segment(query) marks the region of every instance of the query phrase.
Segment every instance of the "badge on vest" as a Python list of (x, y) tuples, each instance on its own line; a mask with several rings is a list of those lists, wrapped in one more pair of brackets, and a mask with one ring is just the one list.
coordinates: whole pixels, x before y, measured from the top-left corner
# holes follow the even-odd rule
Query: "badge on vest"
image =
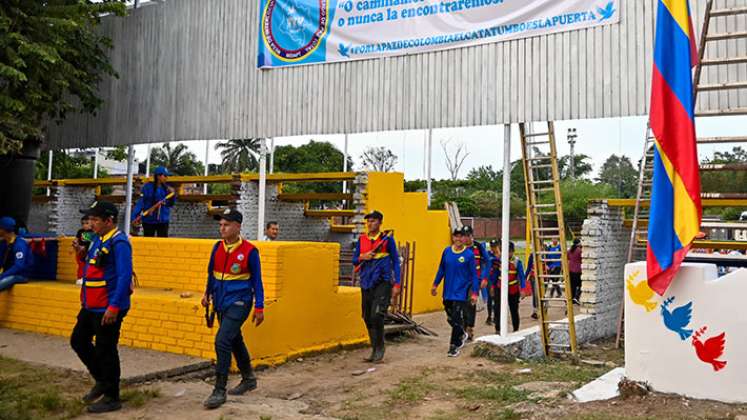
[(465, 262), (465, 258), (462, 256), (461, 255), (458, 259), (459, 262), (461, 263)]
[(243, 261), (244, 260), (244, 256), (243, 254), (239, 254), (237, 257), (237, 258), (239, 261)]
[(230, 269), (233, 274), (237, 274), (239, 273), (241, 269), (239, 264), (237, 263), (233, 263)]

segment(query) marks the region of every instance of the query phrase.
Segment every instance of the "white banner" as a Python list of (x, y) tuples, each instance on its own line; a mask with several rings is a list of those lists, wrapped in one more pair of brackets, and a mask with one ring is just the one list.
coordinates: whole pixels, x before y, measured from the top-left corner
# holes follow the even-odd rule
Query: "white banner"
[(408, 54), (509, 40), (616, 23), (620, 21), (619, 0), (338, 0), (261, 0), (260, 16), (258, 68), (354, 60)]

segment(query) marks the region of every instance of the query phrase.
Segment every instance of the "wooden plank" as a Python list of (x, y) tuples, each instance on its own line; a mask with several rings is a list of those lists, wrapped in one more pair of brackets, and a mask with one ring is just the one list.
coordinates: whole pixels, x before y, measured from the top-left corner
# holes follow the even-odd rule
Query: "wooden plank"
[(333, 217), (352, 217), (356, 215), (356, 210), (305, 210), (304, 215), (308, 217), (326, 218)]
[(353, 194), (335, 193), (281, 193), (276, 197), (282, 201), (332, 201), (353, 200)]

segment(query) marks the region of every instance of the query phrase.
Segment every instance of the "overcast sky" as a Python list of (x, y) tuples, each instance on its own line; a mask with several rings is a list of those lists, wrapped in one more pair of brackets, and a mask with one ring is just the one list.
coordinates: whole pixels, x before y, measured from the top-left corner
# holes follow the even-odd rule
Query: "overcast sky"
[[(578, 136), (575, 152), (591, 156), (595, 176), (603, 163), (611, 154), (626, 155), (635, 163), (641, 157), (646, 127), (646, 117), (629, 117), (622, 118), (555, 122), (559, 154), (564, 155), (570, 153), (566, 138), (568, 127), (576, 127)], [(459, 143), (464, 144), (469, 153), (459, 177), (465, 177), (470, 169), (484, 165), (491, 165), (495, 168), (502, 168), (503, 142), (503, 126), (485, 126), (465, 128), (435, 129), (433, 135), (433, 161), (432, 174), (435, 179), (449, 178), (441, 143), (445, 140), (452, 151)], [(424, 179), (425, 140), (427, 133), (422, 130), (371, 133), (350, 135), (348, 149), (356, 168), (360, 169), (360, 156), (366, 147), (380, 145), (391, 149), (398, 157), (396, 171), (405, 173), (407, 179)], [(747, 126), (747, 117), (699, 118), (697, 128), (699, 136), (728, 136), (743, 135)], [(342, 151), (345, 137), (341, 135), (321, 136), (276, 137), (275, 145), (301, 145), (311, 140), (328, 141), (334, 144)], [(699, 146), (700, 159), (710, 156), (717, 150), (730, 150), (734, 146), (728, 144), (717, 146)], [(512, 161), (520, 157), (518, 126), (513, 124), (511, 151)], [(205, 154), (205, 141), (200, 141), (183, 142), (203, 161)], [(214, 148), (217, 141), (210, 141), (210, 163), (220, 163), (220, 157)], [(147, 146), (139, 144), (136, 148), (136, 157), (141, 160), (145, 159)]]

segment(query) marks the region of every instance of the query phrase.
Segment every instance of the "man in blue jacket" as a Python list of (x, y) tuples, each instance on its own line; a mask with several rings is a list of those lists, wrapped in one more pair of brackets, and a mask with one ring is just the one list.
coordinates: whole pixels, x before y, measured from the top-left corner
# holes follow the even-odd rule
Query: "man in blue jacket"
[(0, 220), (0, 259), (0, 291), (6, 290), (15, 284), (28, 282), (27, 277), (33, 263), (33, 257), (29, 245), (25, 240), (18, 238), (15, 232), (17, 227), (14, 219), (10, 217), (2, 217)]
[(82, 398), (88, 405), (88, 412), (97, 413), (115, 411), (121, 408), (119, 389), (121, 372), (118, 345), (122, 322), (130, 307), (130, 296), (132, 292), (132, 249), (126, 234), (117, 229), (118, 209), (112, 203), (100, 201), (88, 209), (82, 211), (90, 220), (92, 229), (97, 236), (89, 248), (86, 264), (84, 268), (80, 298), (82, 306), (70, 339), (71, 346), (95, 380), (95, 386)]
[(470, 305), (475, 305), (478, 297), (479, 283), (474, 252), (466, 247), (464, 243), (464, 231), (460, 229), (455, 229), (452, 236), (452, 244), (443, 251), (438, 270), (431, 291), (432, 296), (437, 296), (437, 289), (442, 279), (444, 283), (443, 292), (443, 303), (447, 316), (447, 320), (452, 328), (449, 350), (447, 354), (450, 358), (458, 356), (468, 337), (465, 328), (465, 318)]
[(220, 407), (226, 400), (227, 379), (233, 353), (242, 378), (240, 384), (227, 392), (231, 395), (241, 395), (256, 388), (257, 381), (252, 369), (250, 355), (242, 337), (241, 328), (254, 308), (253, 321), (257, 327), (264, 321), (264, 296), (259, 251), (254, 245), (240, 236), (241, 224), (244, 216), (236, 210), (228, 209), (223, 213), (213, 217), (220, 222), (219, 230), (222, 240), (214, 244), (208, 267), (208, 276), (205, 294), (202, 299), (202, 305), (207, 308), (211, 302), (218, 315), (220, 326), (215, 338), (216, 362), (216, 380), (214, 389), (203, 405), (210, 410)]
[(383, 359), (385, 352), (384, 322), (390, 303), (396, 299), (400, 292), (400, 264), (396, 241), (391, 232), (381, 232), (381, 225), (383, 221), (383, 214), (375, 210), (365, 216), (367, 227), (367, 234), (360, 236), (356, 244), (353, 256), (353, 262), (355, 269), (359, 274), (362, 297), (362, 316), (368, 331), (372, 349), (371, 355), (364, 361), (376, 363), (380, 363)]
[[(132, 222), (139, 220), (142, 224), (144, 237), (168, 237), (168, 233), (170, 220), (170, 209), (175, 205), (176, 194), (174, 189), (166, 184), (167, 178), (170, 174), (166, 167), (160, 166), (154, 170), (154, 181), (146, 183), (141, 189), (141, 197), (136, 203), (132, 216)], [(155, 205), (159, 205), (156, 208), (149, 212)]]

